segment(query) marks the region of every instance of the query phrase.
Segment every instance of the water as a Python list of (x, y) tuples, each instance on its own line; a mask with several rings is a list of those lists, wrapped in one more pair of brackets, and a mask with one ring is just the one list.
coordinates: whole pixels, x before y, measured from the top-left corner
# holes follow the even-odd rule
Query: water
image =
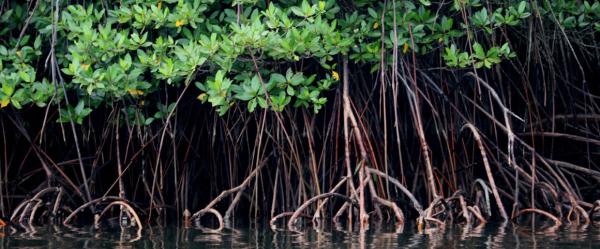
[(29, 228), (17, 231), (5, 228), (0, 235), (0, 248), (283, 248), (441, 248), (577, 248), (600, 248), (600, 229), (593, 226), (563, 226), (559, 228), (541, 228), (534, 231), (528, 228), (514, 226), (510, 224), (490, 224), (481, 227), (467, 228), (460, 226), (447, 227), (442, 230), (431, 230), (419, 233), (411, 226), (399, 231), (390, 226), (373, 227), (367, 232), (362, 234), (334, 228), (320, 230), (308, 229), (301, 233), (283, 231), (275, 232), (266, 227), (239, 226), (234, 229), (228, 229), (218, 234), (205, 233), (199, 230), (173, 227), (163, 228), (156, 227), (144, 229), (139, 235), (134, 230), (121, 233), (119, 230), (96, 230), (92, 228), (74, 229), (53, 226)]

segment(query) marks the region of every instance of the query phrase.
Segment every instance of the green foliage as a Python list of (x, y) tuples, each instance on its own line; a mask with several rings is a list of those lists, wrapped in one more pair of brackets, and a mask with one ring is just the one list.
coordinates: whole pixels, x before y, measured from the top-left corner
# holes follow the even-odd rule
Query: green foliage
[[(582, 5), (572, 1), (542, 1), (535, 6), (525, 1), (500, 1), (485, 5), (479, 0), (454, 0), (450, 6), (428, 1), (396, 1), (395, 8), (380, 1), (369, 0), (355, 1), (353, 8), (341, 6), (339, 1), (294, 0), (278, 1), (250, 0), (217, 1), (211, 0), (124, 0), (113, 3), (106, 8), (101, 1), (89, 1), (82, 5), (60, 0), (59, 13), (55, 13), (50, 1), (41, 1), (23, 37), (19, 35), (28, 16), (26, 3), (9, 0), (11, 8), (0, 13), (0, 108), (11, 106), (19, 108), (32, 103), (41, 108), (51, 103), (63, 107), (59, 122), (73, 120), (79, 123), (96, 108), (118, 102), (123, 103), (123, 111), (137, 124), (150, 125), (154, 120), (166, 117), (159, 109), (168, 104), (161, 102), (161, 89), (184, 87), (192, 83), (200, 101), (207, 102), (222, 115), (238, 104), (251, 113), (258, 108), (282, 111), (289, 105), (318, 112), (328, 100), (323, 95), (340, 80), (335, 61), (341, 56), (347, 56), (356, 64), (368, 66), (372, 73), (380, 69), (382, 58), (390, 67), (390, 52), (396, 47), (400, 51), (399, 56), (415, 55), (441, 58), (447, 67), (486, 69), (516, 56), (506, 41), (499, 46), (490, 40), (490, 35), (522, 27), (525, 20), (534, 14), (554, 21), (566, 29), (600, 30), (600, 4), (584, 1)], [(60, 75), (53, 80), (48, 61), (54, 54)], [(65, 105), (62, 88), (63, 82), (66, 92), (79, 103), (74, 107)], [(51, 40), (54, 27), (56, 31), (56, 41)], [(472, 14), (465, 20), (462, 16), (463, 12)], [(55, 14), (60, 17), (53, 28)]]
[(61, 122), (67, 122), (71, 120), (75, 121), (78, 124), (82, 124), (84, 118), (88, 116), (92, 111), (92, 109), (88, 108), (86, 108), (84, 103), (85, 102), (81, 101), (74, 107), (68, 105), (66, 109), (61, 109), (60, 116), (58, 121)]

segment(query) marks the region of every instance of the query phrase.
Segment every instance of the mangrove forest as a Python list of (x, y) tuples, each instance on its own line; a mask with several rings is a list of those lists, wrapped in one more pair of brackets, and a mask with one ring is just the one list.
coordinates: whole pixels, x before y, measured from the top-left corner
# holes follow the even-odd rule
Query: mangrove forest
[(557, 228), (600, 224), (600, 2), (589, 0), (222, 0), (0, 0), (0, 225), (16, 229), (48, 225), (63, 227), (111, 227), (136, 233), (157, 226), (173, 226), (218, 234), (241, 223), (264, 223), (268, 229), (297, 233), (332, 224), (351, 231), (366, 231), (379, 224), (425, 232), (456, 226), (476, 227), (490, 222), (511, 223), (519, 226)]

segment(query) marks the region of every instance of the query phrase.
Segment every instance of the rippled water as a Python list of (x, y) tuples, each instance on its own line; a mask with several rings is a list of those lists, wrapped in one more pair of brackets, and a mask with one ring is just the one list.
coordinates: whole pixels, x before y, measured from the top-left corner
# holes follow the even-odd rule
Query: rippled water
[(419, 234), (414, 228), (396, 229), (392, 226), (372, 227), (367, 233), (348, 232), (347, 230), (332, 228), (320, 230), (308, 229), (301, 233), (281, 231), (275, 232), (266, 227), (239, 226), (234, 229), (228, 229), (218, 234), (205, 233), (199, 230), (173, 227), (163, 228), (146, 228), (139, 235), (133, 230), (125, 233), (118, 230), (97, 230), (92, 228), (78, 229), (68, 229), (64, 227), (46, 227), (24, 228), (18, 231), (5, 228), (0, 236), (0, 248), (312, 248), (481, 248), (600, 248), (600, 229), (593, 226), (563, 226), (559, 228), (541, 228), (534, 230), (509, 224), (489, 224), (481, 227), (469, 228), (461, 226), (446, 227), (442, 230), (429, 230)]

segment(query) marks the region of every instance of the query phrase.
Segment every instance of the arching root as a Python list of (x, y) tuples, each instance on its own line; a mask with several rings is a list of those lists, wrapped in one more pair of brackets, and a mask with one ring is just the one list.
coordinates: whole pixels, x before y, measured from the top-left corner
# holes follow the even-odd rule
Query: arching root
[(204, 232), (211, 233), (220, 233), (224, 228), (224, 220), (222, 215), (216, 210), (212, 208), (208, 208), (210, 209), (204, 209), (194, 214), (193, 218), (199, 221), (201, 217), (208, 213), (213, 214), (217, 219), (219, 225), (216, 229), (203, 227), (201, 225), (200, 229)]
[[(107, 205), (115, 205), (123, 203), (127, 205), (127, 206), (120, 205), (126, 208), (129, 207), (132, 212), (136, 214), (136, 215), (130, 214), (132, 218), (133, 217), (137, 216), (137, 212), (136, 213), (134, 208), (133, 210), (132, 203), (122, 198), (115, 196), (105, 196), (107, 197), (103, 197), (92, 200), (80, 206), (76, 209), (71, 212), (63, 222), (63, 225), (68, 226), (70, 226), (70, 223), (75, 216), (82, 211), (90, 206), (99, 204), (103, 202), (111, 202)], [(138, 226), (141, 227), (141, 221)], [(116, 202), (118, 203), (114, 204), (112, 204)], [(98, 218), (100, 217), (96, 217), (94, 218)]]
[(546, 211), (534, 208), (526, 208), (528, 209), (523, 209), (516, 213), (514, 217), (513, 216), (513, 220), (522, 215), (528, 213), (535, 213), (540, 214), (554, 221), (555, 225), (558, 226), (562, 225), (562, 222), (557, 217)]
[[(285, 217), (290, 217), (295, 213), (293, 212), (283, 212), (271, 218), (270, 223), (269, 221), (270, 227), (273, 231), (274, 231), (278, 230), (276, 222), (280, 219), (284, 218)], [(304, 214), (300, 214), (300, 216), (298, 217), (311, 218), (311, 216)], [(312, 217), (314, 218), (314, 216)], [(314, 223), (314, 219), (313, 220)]]
[(569, 210), (568, 214), (566, 218), (569, 223), (580, 224), (581, 219), (583, 219), (584, 225), (586, 225), (590, 223), (590, 219), (588, 214), (580, 205), (576, 204), (575, 203)]
[(413, 205), (412, 205), (415, 210), (421, 215), (424, 213), (422, 206), (410, 191), (396, 179), (393, 178), (386, 174), (385, 173), (373, 168), (367, 167), (366, 170), (367, 170), (369, 174), (379, 176), (377, 177), (382, 177), (382, 178), (395, 186), (403, 193), (409, 198)]
[(296, 222), (297, 219), (304, 210), (310, 205), (318, 200), (331, 197), (337, 197), (343, 199), (347, 202), (351, 203), (355, 202), (350, 198), (344, 195), (343, 195), (336, 193), (325, 193), (313, 197), (302, 204), (291, 216), (289, 221), (288, 222), (287, 226), (289, 230), (295, 230), (295, 226)]
[(339, 224), (339, 218), (346, 210), (346, 209), (350, 208), (350, 204), (346, 202), (340, 207), (332, 219), (334, 223)]
[(224, 220), (222, 215), (216, 210), (213, 207), (222, 200), (226, 197), (232, 194), (236, 193), (236, 196), (227, 211), (225, 219), (229, 219), (229, 215), (239, 200), (242, 192), (244, 191), (251, 181), (259, 172), (263, 167), (266, 164), (263, 162), (251, 172), (241, 184), (236, 187), (226, 190), (222, 192), (214, 199), (207, 205), (202, 209), (196, 212), (191, 216), (191, 220), (197, 220), (203, 215), (208, 212), (212, 213), (219, 219), (220, 227), (219, 229), (210, 230), (210, 232), (220, 232), (223, 228)]
[[(142, 230), (142, 224), (138, 215), (134, 208), (126, 202), (125, 201), (117, 200), (119, 201), (114, 201), (110, 203), (106, 206), (95, 220), (96, 227), (97, 225), (98, 227), (99, 223), (99, 222), (106, 213), (113, 206), (117, 205), (123, 208), (125, 208), (124, 213), (131, 219), (135, 221), (135, 225), (137, 226), (138, 230)], [(122, 223), (121, 219), (119, 222)]]
[[(562, 208), (560, 203), (558, 194), (555, 188), (549, 184), (545, 182), (539, 182), (535, 185), (542, 191), (547, 191), (552, 197), (552, 199), (554, 207), (553, 207), (558, 214), (558, 218), (561, 219), (563, 218)], [(543, 195), (543, 199), (547, 199), (546, 195)]]
[(508, 216), (506, 212), (499, 194), (496, 186), (495, 181), (492, 175), (487, 156), (481, 137), (478, 130), (474, 125), (470, 123), (466, 123), (461, 130), (467, 128), (471, 131), (476, 142), (479, 148), (480, 152), (488, 179), (493, 195), (496, 200), (496, 204), (501, 216), (504, 220), (508, 220)]
[(489, 198), (489, 192), (491, 192), (491, 190), (485, 182), (485, 181), (479, 178), (475, 180), (475, 181), (471, 191), (472, 196), (474, 192), (476, 197), (474, 203), (478, 205), (480, 196), (478, 194), (476, 186), (479, 185), (484, 194), (484, 198), (485, 204), (484, 208), (486, 215), (491, 216), (491, 204)]
[(470, 206), (466, 208), (479, 220), (480, 224), (484, 224), (488, 222), (487, 221), (483, 216), (478, 206)]
[(442, 227), (445, 225), (445, 222), (434, 217), (434, 212), (436, 208), (437, 207), (442, 205), (443, 198), (438, 196), (432, 201), (427, 209), (425, 209), (423, 214), (417, 219), (418, 227), (419, 231), (423, 231), (424, 227), (422, 227), (428, 223), (432, 223)]
[[(61, 203), (63, 192), (63, 187), (49, 187), (43, 189), (38, 192), (32, 197), (21, 202), (15, 209), (11, 215), (10, 221), (21, 224), (27, 224), (31, 226), (35, 217), (37, 210), (44, 204), (43, 198), (52, 193), (56, 193), (52, 207), (48, 207), (53, 211), (50, 214), (50, 218), (56, 217), (60, 201)], [(17, 221), (17, 217), (19, 217)]]
[[(397, 205), (397, 204), (392, 201), (390, 201), (380, 197), (377, 193), (371, 177), (367, 176), (367, 181), (372, 197), (373, 200), (377, 203), (387, 207), (391, 209), (393, 212), (396, 218), (396, 225), (399, 226), (403, 225), (405, 220), (404, 215), (402, 211)], [(376, 209), (378, 212), (381, 219), (381, 211), (378, 209)]]
[[(320, 204), (315, 211), (315, 212), (313, 216), (313, 222), (315, 219), (319, 219), (321, 215), (323, 207), (326, 205), (329, 199), (330, 198), (325, 198)], [(329, 191), (330, 193), (337, 192), (338, 189), (347, 181), (348, 177), (345, 176)]]

